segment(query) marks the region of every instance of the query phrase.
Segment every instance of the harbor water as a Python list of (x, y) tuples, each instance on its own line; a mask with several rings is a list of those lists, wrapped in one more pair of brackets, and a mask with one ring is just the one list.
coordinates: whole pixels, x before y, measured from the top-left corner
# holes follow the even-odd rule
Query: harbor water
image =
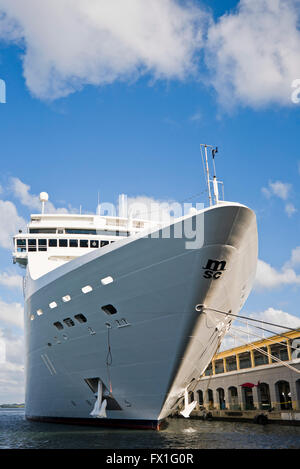
[(24, 409), (0, 409), (0, 449), (121, 449), (149, 449), (153, 448), (166, 449), (300, 449), (300, 427), (275, 424), (260, 425), (253, 423), (214, 421), (206, 421), (194, 419), (172, 418), (167, 420), (167, 425), (165, 429), (160, 431), (142, 430), (112, 429), (32, 422), (25, 420)]

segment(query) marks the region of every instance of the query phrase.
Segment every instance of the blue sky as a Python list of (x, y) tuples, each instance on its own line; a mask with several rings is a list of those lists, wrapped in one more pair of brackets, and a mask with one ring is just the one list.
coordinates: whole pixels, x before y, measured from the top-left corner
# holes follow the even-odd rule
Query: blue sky
[[(37, 0), (0, 0), (0, 78), (6, 82), (6, 103), (0, 103), (1, 169), (0, 216), (0, 335), (7, 343), (7, 363), (0, 365), (0, 401), (23, 400), (23, 373), (21, 311), (23, 302), (20, 280), (21, 270), (12, 265), (9, 239), (20, 224), (36, 211), (36, 196), (42, 191), (48, 191), (53, 206), (95, 212), (98, 190), (102, 201), (115, 203), (119, 193), (156, 199), (182, 201), (205, 190), (199, 143), (218, 145), (217, 174), (225, 183), (225, 199), (245, 203), (256, 212), (259, 236), (259, 267), (256, 285), (244, 308), (243, 314), (296, 326), (295, 318), (300, 318), (299, 302), (300, 282), (300, 169), (299, 130), (300, 104), (291, 100), (292, 82), (300, 78), (300, 32), (297, 28), (298, 0), (256, 0), (228, 1), (178, 2), (174, 0), (154, 1), (155, 12), (131, 1), (130, 18), (124, 2), (115, 1), (113, 10), (99, 0), (90, 1), (91, 12), (74, 0), (75, 13), (86, 16), (93, 12), (93, 24), (87, 21), (80, 31), (66, 1), (45, 1), (38, 6)], [(193, 199), (193, 203), (206, 201), (202, 195)], [(159, 16), (162, 30), (153, 28)], [(118, 10), (125, 17), (120, 29)], [(168, 21), (174, 19), (177, 26), (173, 31)], [(126, 18), (130, 23), (130, 31), (125, 28)]]

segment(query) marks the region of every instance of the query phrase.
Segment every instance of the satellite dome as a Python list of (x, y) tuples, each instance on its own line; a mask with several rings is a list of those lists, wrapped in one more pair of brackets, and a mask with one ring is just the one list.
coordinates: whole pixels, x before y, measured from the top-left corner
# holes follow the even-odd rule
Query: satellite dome
[(49, 198), (48, 193), (44, 192), (41, 192), (39, 197), (41, 202), (45, 202), (48, 201)]

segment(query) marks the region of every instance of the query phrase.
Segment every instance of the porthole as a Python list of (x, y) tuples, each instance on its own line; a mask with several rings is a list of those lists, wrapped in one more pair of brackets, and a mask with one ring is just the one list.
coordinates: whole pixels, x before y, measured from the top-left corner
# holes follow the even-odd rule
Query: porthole
[(34, 320), (35, 318), (34, 314), (31, 314), (30, 316), (30, 320)]
[(86, 286), (81, 289), (84, 294), (85, 294), (92, 291), (94, 289), (89, 285)]
[(37, 311), (37, 315), (40, 316), (43, 314), (43, 310), (42, 309), (38, 309)]
[(80, 323), (84, 323), (87, 322), (87, 318), (82, 314), (78, 314), (74, 316), (76, 320)]
[(52, 324), (59, 330), (62, 330), (63, 328), (63, 326), (61, 322), (57, 321)]
[(111, 276), (107, 276), (107, 277), (101, 279), (101, 283), (104, 285), (106, 285), (113, 282), (114, 281), (112, 277)]
[(67, 302), (71, 300), (71, 299), (70, 295), (66, 295), (62, 297), (63, 302)]
[(116, 314), (117, 312), (116, 308), (113, 305), (109, 304), (107, 305), (101, 307), (101, 308), (106, 314), (111, 315)]
[(57, 307), (57, 303), (54, 301), (49, 304), (50, 309), (53, 309)]
[(75, 325), (74, 321), (70, 318), (65, 318), (64, 320), (63, 318), (63, 322), (69, 327), (71, 327), (75, 326)]

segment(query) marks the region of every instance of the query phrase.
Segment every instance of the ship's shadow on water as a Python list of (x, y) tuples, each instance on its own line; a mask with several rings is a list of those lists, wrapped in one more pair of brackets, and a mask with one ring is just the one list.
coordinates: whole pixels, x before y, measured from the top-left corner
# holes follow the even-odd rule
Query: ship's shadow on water
[(18, 409), (10, 410), (0, 409), (0, 449), (111, 449), (115, 450), (122, 449), (216, 449), (300, 449), (300, 427), (269, 424), (264, 426), (250, 423), (226, 422), (168, 418), (166, 427), (160, 431), (99, 428), (34, 422), (26, 421), (23, 410)]

